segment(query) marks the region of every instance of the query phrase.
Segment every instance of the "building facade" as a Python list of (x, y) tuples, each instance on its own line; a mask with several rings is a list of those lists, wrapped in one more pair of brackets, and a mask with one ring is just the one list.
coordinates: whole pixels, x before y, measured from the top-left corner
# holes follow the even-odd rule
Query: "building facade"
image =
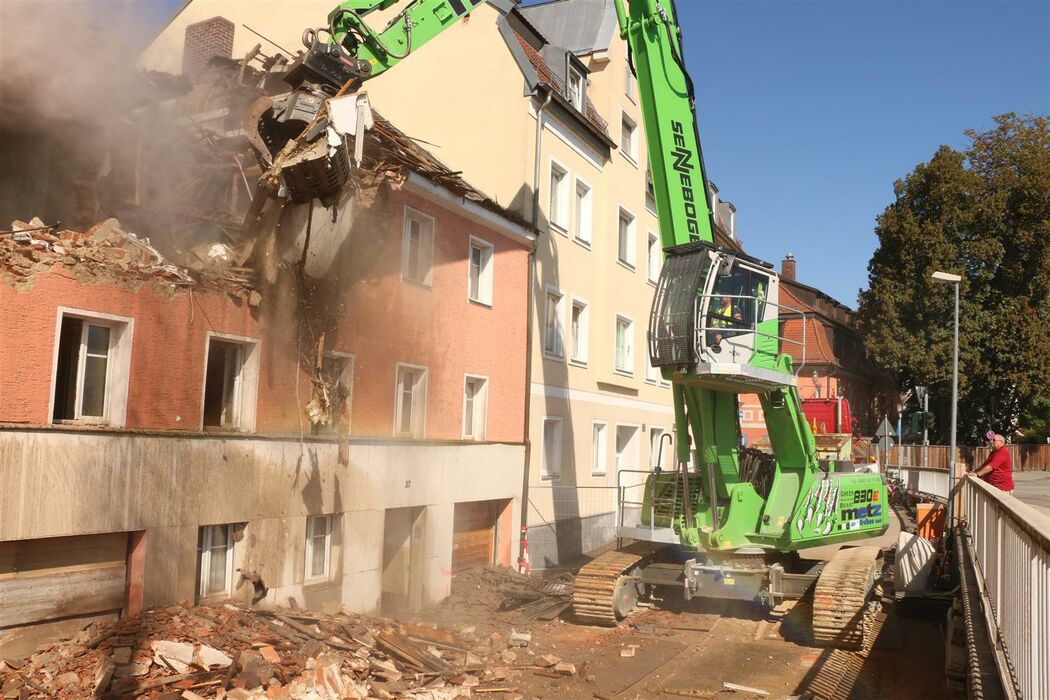
[(206, 263), (187, 271), (111, 219), (81, 233), (19, 224), (27, 232), (0, 238), (0, 315), (14, 331), (0, 337), (0, 596), (0, 645), (9, 628), (139, 610), (145, 606), (236, 597), (261, 604), (339, 605), (362, 612), (419, 608), (448, 596), (452, 571), (477, 564), (514, 564), (523, 474), (528, 276), (536, 232), (421, 151), (388, 142), (394, 128), (384, 121), (384, 131), (365, 145), (365, 177), (330, 207), (267, 200), (247, 239), (204, 246)]

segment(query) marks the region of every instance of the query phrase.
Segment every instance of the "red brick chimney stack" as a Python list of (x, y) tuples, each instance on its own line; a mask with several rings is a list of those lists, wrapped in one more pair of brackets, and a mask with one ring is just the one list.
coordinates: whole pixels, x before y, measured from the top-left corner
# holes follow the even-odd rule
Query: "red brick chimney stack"
[(232, 57), (235, 24), (224, 17), (217, 16), (210, 19), (192, 24), (186, 27), (182, 69), (183, 75), (192, 79), (199, 75), (213, 56)]
[(796, 263), (795, 256), (789, 252), (781, 262), (781, 278), (784, 279), (794, 281), (796, 280)]

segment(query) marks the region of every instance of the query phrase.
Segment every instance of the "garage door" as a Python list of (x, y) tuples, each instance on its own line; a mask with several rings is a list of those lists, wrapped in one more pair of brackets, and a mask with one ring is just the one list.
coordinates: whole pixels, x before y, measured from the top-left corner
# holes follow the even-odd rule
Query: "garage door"
[(57, 619), (120, 611), (124, 603), (128, 539), (126, 533), (107, 534), (0, 542), (0, 628)]
[(500, 501), (479, 501), (455, 504), (452, 567), (454, 572), (468, 567), (491, 565), (494, 560), (497, 516), (499, 511)]

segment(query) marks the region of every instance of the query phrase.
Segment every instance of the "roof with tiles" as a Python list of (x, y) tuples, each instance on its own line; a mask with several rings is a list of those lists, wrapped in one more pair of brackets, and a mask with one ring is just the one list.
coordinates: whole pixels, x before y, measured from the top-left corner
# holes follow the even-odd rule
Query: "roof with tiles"
[[(530, 63), (536, 71), (540, 80), (552, 87), (565, 99), (569, 99), (568, 92), (563, 80), (544, 58), (537, 49), (530, 44), (526, 39), (519, 34), (515, 33), (516, 38)], [(602, 133), (607, 133), (607, 121), (601, 117), (589, 99), (584, 97), (584, 114), (589, 122)]]

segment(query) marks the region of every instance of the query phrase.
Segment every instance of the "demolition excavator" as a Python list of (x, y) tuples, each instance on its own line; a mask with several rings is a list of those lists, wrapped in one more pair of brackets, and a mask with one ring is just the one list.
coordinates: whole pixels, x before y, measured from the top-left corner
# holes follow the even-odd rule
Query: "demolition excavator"
[[(770, 264), (717, 244), (695, 114), (694, 89), (684, 63), (682, 39), (673, 0), (614, 0), (617, 19), (638, 84), (664, 258), (648, 321), (648, 359), (671, 382), (675, 417), (673, 469), (619, 473), (618, 547), (595, 558), (578, 572), (573, 598), (574, 614), (583, 621), (611, 625), (627, 616), (641, 599), (670, 587), (691, 598), (756, 600), (769, 605), (801, 597), (813, 587), (813, 634), (818, 643), (849, 648), (864, 643), (868, 604), (879, 569), (880, 549), (870, 546), (842, 547), (828, 563), (812, 563), (799, 556), (803, 549), (865, 540), (882, 534), (888, 526), (887, 489), (881, 475), (856, 471), (849, 461), (819, 460), (813, 435), (800, 404), (793, 356), (804, 357), (806, 314), (779, 304), (779, 278)], [(328, 98), (353, 93), (367, 80), (384, 73), (486, 0), (413, 0), (377, 33), (364, 21), (367, 13), (391, 8), (398, 0), (347, 0), (330, 13), (326, 27), (304, 32), (305, 51), (287, 67), (284, 80), (294, 88), (290, 93), (260, 100), (249, 114), (246, 127), (265, 167), (283, 158), (282, 183), (288, 196), (303, 201), (330, 196), (341, 184), (329, 143), (317, 151), (323, 157), (291, 158), (292, 151), (306, 149)], [(738, 418), (740, 394), (757, 394), (761, 403), (773, 454), (742, 448)], [(784, 334), (793, 318), (803, 334)]]

